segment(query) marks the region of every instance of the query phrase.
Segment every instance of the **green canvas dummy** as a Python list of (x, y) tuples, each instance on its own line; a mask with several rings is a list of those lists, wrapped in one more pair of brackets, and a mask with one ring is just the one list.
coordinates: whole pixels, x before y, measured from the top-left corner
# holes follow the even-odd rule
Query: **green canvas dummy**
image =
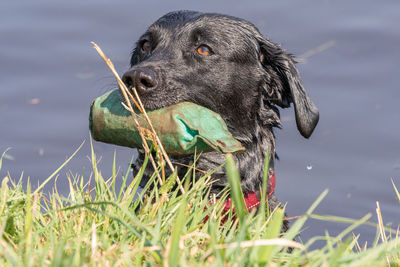
[[(209, 152), (214, 150), (224, 153), (236, 153), (243, 152), (245, 149), (240, 142), (233, 138), (221, 116), (214, 112), (201, 106), (188, 102), (183, 102), (178, 104), (163, 108), (158, 110), (148, 111), (147, 113), (167, 153), (173, 155), (188, 155), (196, 152)], [(123, 107), (121, 103), (122, 99), (117, 89), (105, 94), (94, 100), (91, 105), (89, 121), (89, 127), (94, 140), (129, 147), (142, 148), (142, 140), (131, 113)], [(140, 126), (144, 128), (150, 129), (143, 115), (137, 110), (137, 120)]]

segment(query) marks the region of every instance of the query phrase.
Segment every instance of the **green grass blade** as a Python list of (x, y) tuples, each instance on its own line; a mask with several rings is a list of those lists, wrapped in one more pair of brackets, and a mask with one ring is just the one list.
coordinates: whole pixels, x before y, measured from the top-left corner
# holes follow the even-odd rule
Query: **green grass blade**
[(115, 186), (116, 184), (116, 150), (114, 150), (113, 160), (112, 167), (112, 192), (114, 196), (115, 198), (116, 196)]
[[(393, 179), (391, 179), (392, 184), (398, 199), (398, 200), (400, 204), (400, 194), (397, 188), (394, 183)], [(0, 168), (1, 170), (1, 165)]]
[(264, 222), (269, 215), (269, 208), (267, 209), (267, 217), (266, 214), (265, 215), (266, 208), (266, 204), (268, 204), (267, 195), (267, 188), (269, 181), (269, 167), (270, 157), (270, 153), (269, 148), (266, 152), (266, 155), (264, 163), (263, 180), (261, 195), (261, 206), (260, 204), (261, 220)]
[[(119, 193), (117, 199), (119, 201), (123, 198), (127, 188), (127, 181), (129, 177), (131, 174), (131, 166), (133, 162), (133, 157), (132, 157), (130, 162), (128, 166), (129, 166), (124, 176), (123, 175), (122, 185), (120, 186)], [(143, 164), (142, 168), (141, 166), (141, 170), (146, 168), (147, 164), (147, 162), (145, 159), (145, 164)], [(136, 176), (140, 176), (141, 178), (143, 173), (140, 170), (139, 172)], [(133, 179), (135, 180), (136, 177)]]
[[(0, 192), (0, 218), (1, 218), (6, 207), (10, 193), (10, 189), (9, 189), (8, 184), (9, 180), (8, 177), (4, 177), (1, 183)], [(1, 229), (2, 225), (0, 223), (0, 233), (2, 232)]]
[[(377, 266), (386, 266), (387, 264), (386, 257), (391, 254), (400, 254), (400, 239), (396, 239), (386, 243), (380, 244), (367, 250), (355, 255), (354, 256), (351, 262), (346, 265), (352, 267)], [(393, 266), (398, 266), (398, 262), (393, 262)]]
[(31, 257), (30, 252), (31, 254), (32, 236), (32, 220), (33, 222), (32, 213), (32, 202), (31, 187), (29, 179), (28, 178), (27, 187), (27, 193), (26, 204), (25, 227), (25, 238), (24, 242), (25, 248), (25, 255), (24, 259), (25, 261), (25, 265), (30, 265)]
[[(146, 169), (148, 162), (149, 157), (146, 155), (142, 166), (137, 174), (134, 178), (131, 183), (127, 188), (122, 199), (122, 202), (126, 202), (129, 206), (131, 202), (132, 203), (137, 193), (138, 188), (143, 177), (144, 171)], [(130, 173), (130, 170), (126, 175), (127, 177)], [(127, 179), (128, 178), (124, 178), (125, 182)], [(132, 160), (130, 164), (129, 166), (131, 166), (132, 162)]]
[(338, 266), (340, 262), (341, 259), (348, 249), (348, 247), (352, 240), (353, 239), (349, 238), (344, 242), (338, 243), (337, 245), (330, 255), (329, 264), (329, 266)]
[(185, 211), (187, 207), (187, 203), (185, 198), (181, 201), (181, 205), (179, 208), (178, 213), (174, 222), (171, 238), (169, 251), (168, 260), (169, 266), (173, 267), (178, 266), (179, 266), (180, 253), (179, 248), (180, 237), (186, 222), (185, 217)]
[(81, 144), (69, 158), (56, 170), (42, 183), (38, 186), (38, 187), (33, 193), (33, 194), (37, 194), (54, 176), (72, 159), (82, 147), (85, 142), (84, 140)]
[(7, 148), (2, 154), (0, 158), (0, 171), (2, 168), (2, 161), (6, 154), (6, 152), (10, 150), (12, 148)]
[(305, 215), (304, 215), (298, 219), (296, 221), (285, 234), (284, 237), (287, 239), (291, 240), (295, 238), (298, 234), (306, 221), (308, 218), (327, 194), (329, 190), (325, 189), (320, 195), (317, 199), (310, 207), (307, 211)]
[[(267, 225), (263, 239), (270, 239), (277, 238), (280, 236), (284, 215), (284, 209), (278, 208), (272, 213), (271, 217), (272, 216), (270, 220)], [(256, 262), (260, 263), (264, 263), (268, 262), (273, 258), (274, 254), (278, 252), (276, 246), (259, 246), (261, 247), (256, 247), (253, 252), (257, 252), (257, 258)]]
[(230, 190), (231, 198), (232, 198), (235, 205), (235, 210), (240, 222), (243, 223), (247, 209), (244, 199), (243, 193), (241, 189), (241, 180), (238, 168), (237, 167), (231, 154), (227, 154), (226, 159), (226, 166), (225, 164), (227, 178), (231, 191)]

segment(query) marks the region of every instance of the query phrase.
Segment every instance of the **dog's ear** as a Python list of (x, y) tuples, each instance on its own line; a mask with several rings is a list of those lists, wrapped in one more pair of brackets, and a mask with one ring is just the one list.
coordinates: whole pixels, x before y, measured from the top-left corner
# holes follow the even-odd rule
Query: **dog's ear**
[(295, 65), (295, 62), (292, 57), (288, 54), (278, 45), (273, 43), (268, 40), (263, 38), (262, 40), (259, 40), (260, 50), (260, 60), (266, 72), (267, 72), (265, 82), (263, 94), (269, 101), (283, 108), (290, 106), (290, 102), (294, 104), (295, 115), (297, 127), (300, 133), (306, 138), (310, 137), (319, 120), (319, 114), (318, 110), (306, 93), (302, 85), (299, 73)]

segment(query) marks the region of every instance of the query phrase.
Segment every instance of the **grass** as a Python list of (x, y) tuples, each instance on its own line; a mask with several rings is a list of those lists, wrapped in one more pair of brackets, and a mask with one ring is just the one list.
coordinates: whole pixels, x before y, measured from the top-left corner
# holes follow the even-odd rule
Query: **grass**
[[(284, 218), (284, 210), (280, 208), (266, 213), (267, 201), (261, 204), (261, 212), (245, 212), (239, 173), (231, 155), (227, 155), (225, 166), (228, 178), (229, 186), (218, 198), (210, 194), (210, 177), (214, 171), (205, 174), (200, 178), (194, 180), (195, 162), (184, 177), (178, 177), (154, 129), (151, 127), (153, 146), (158, 154), (157, 161), (150, 154), (145, 135), (141, 134), (147, 156), (141, 169), (131, 182), (129, 171), (123, 175), (117, 171), (115, 157), (110, 178), (102, 177), (91, 142), (92, 174), (88, 177), (67, 173), (66, 178), (69, 182), (69, 196), (61, 196), (55, 187), (53, 192), (45, 194), (43, 189), (75, 155), (83, 144), (57, 169), (36, 188), (32, 188), (29, 179), (24, 187), (21, 178), (16, 182), (9, 175), (2, 178), (0, 190), (0, 266), (400, 266), (400, 242), (399, 231), (384, 226), (378, 202), (377, 206), (378, 226), (367, 221), (373, 215), (369, 214), (360, 219), (353, 219), (315, 214), (314, 210), (326, 195), (325, 190), (305, 213), (297, 218), (286, 233), (282, 234), (281, 229)], [(347, 228), (337, 236), (316, 236), (304, 243), (296, 241), (308, 218), (348, 224)], [(125, 98), (126, 108), (133, 113), (131, 101), (147, 116), (134, 87), (132, 95), (122, 82), (110, 60), (103, 54), (98, 46), (93, 44), (114, 74)], [(363, 223), (377, 228), (376, 241), (369, 247), (360, 245), (352, 231)], [(137, 199), (138, 189), (144, 170), (149, 163), (154, 167), (155, 171), (143, 193)], [(228, 194), (232, 197), (237, 213), (222, 214), (223, 204)], [(265, 196), (268, 176), (268, 157), (265, 163), (262, 195)], [(172, 175), (166, 178), (165, 165), (172, 169)], [(3, 166), (3, 158), (7, 157), (6, 151), (0, 157), (0, 170)], [(318, 248), (312, 248), (316, 241), (324, 243)], [(115, 182), (122, 178), (122, 186), (118, 189)], [(393, 182), (394, 189), (400, 201), (400, 194)], [(151, 183), (156, 185), (150, 190)]]
[[(112, 176), (106, 179), (102, 176), (92, 147), (92, 175), (88, 177), (66, 174), (69, 181), (69, 195), (64, 197), (56, 192), (44, 194), (42, 190), (44, 185), (51, 180), (70, 159), (70, 158), (36, 189), (32, 188), (29, 181), (24, 189), (22, 183), (22, 177), (17, 183), (8, 176), (2, 179), (0, 193), (0, 266), (40, 266), (44, 265), (63, 266), (266, 266), (399, 266), (400, 254), (400, 238), (397, 231), (378, 224), (376, 242), (367, 248), (357, 242), (358, 236), (352, 236), (353, 229), (362, 224), (368, 224), (369, 214), (357, 220), (314, 214), (314, 210), (328, 192), (323, 192), (306, 213), (293, 222), (288, 232), (282, 235), (280, 231), (284, 214), (283, 209), (278, 209), (269, 214), (253, 212), (221, 215), (222, 203), (228, 192), (223, 193), (221, 200), (214, 203), (210, 201), (209, 190), (210, 186), (209, 173), (197, 180), (193, 180), (193, 171), (188, 171), (187, 175), (181, 178), (185, 189), (183, 195), (176, 185), (176, 172), (168, 177), (161, 187), (154, 187), (147, 197), (134, 199), (142, 175), (141, 171), (130, 183), (130, 173), (123, 174), (117, 173), (115, 159), (113, 165)], [(338, 221), (348, 223), (348, 227), (337, 236), (324, 235), (314, 237), (304, 243), (294, 241), (310, 217), (324, 221)], [(232, 158), (228, 155), (225, 167), (229, 176), (230, 191), (236, 207), (241, 207), (243, 196), (237, 181), (239, 176)], [(317, 241), (324, 241), (324, 245), (316, 249), (310, 247)], [(116, 188), (116, 179), (123, 179), (123, 188)], [(157, 183), (157, 173), (154, 174), (150, 182)], [(229, 216), (222, 226), (220, 222), (224, 216)], [(147, 158), (142, 169), (149, 163)]]

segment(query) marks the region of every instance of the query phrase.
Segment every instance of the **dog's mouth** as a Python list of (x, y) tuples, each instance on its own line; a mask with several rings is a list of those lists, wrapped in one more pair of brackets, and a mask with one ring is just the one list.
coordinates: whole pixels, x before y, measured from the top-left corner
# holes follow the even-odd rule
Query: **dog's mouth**
[(155, 99), (153, 99), (141, 98), (141, 101), (146, 110), (155, 110), (167, 107), (171, 105), (175, 104), (177, 103), (166, 103), (163, 101), (158, 101)]
[[(177, 101), (177, 97), (169, 97), (165, 99), (164, 98), (160, 99), (160, 97), (156, 94), (149, 93), (145, 95), (141, 94), (141, 95), (135, 93), (132, 88), (133, 87), (128, 87), (129, 92), (134, 99), (136, 101), (134, 101), (128, 96), (130, 103), (132, 107), (136, 108), (136, 105), (139, 104), (136, 97), (138, 95), (141, 102), (146, 110), (156, 110), (170, 106), (178, 103), (183, 101)], [(121, 102), (123, 102), (126, 106), (127, 104), (126, 100), (121, 90), (119, 90), (119, 94)], [(137, 103), (134, 102), (137, 101)]]

